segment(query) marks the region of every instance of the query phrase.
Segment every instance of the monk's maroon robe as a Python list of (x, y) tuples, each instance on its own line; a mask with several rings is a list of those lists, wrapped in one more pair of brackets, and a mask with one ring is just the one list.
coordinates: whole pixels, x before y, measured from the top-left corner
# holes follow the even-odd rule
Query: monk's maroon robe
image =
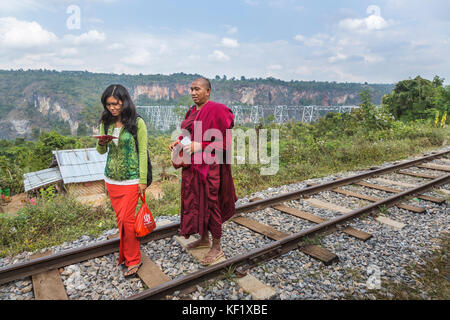
[[(237, 198), (235, 191), (230, 164), (225, 163), (225, 155), (222, 159), (222, 163), (211, 163), (211, 157), (219, 156), (221, 150), (229, 156), (231, 152), (231, 130), (229, 130), (227, 139), (227, 129), (231, 129), (234, 125), (234, 116), (231, 110), (226, 106), (209, 100), (199, 111), (192, 107), (181, 124), (181, 128), (189, 131), (191, 141), (202, 142), (202, 152), (198, 152), (192, 155), (190, 167), (182, 168), (181, 203), (180, 234), (187, 238), (192, 234), (204, 235), (209, 230), (214, 238), (221, 238), (222, 232), (222, 223), (234, 215)], [(214, 137), (208, 141), (204, 141), (205, 132), (211, 128), (219, 129), (224, 139)], [(194, 128), (194, 121), (201, 121), (201, 131), (198, 126)], [(184, 137), (180, 136), (180, 140)]]

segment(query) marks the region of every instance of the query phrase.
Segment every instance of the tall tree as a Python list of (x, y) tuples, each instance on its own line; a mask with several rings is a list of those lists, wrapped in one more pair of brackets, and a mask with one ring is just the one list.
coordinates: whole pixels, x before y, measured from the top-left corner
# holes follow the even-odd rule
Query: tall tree
[(382, 100), (383, 106), (398, 120), (407, 120), (424, 119), (434, 117), (436, 109), (435, 100), (435, 96), (437, 88), (441, 88), (443, 80), (438, 77), (434, 78), (433, 82), (418, 76), (415, 78), (401, 81), (396, 84), (392, 93), (384, 96)]

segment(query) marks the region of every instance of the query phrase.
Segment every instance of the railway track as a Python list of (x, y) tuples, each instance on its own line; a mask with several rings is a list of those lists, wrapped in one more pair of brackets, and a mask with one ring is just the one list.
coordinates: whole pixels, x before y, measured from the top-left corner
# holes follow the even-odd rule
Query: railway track
[[(241, 276), (245, 275), (253, 268), (263, 262), (277, 258), (293, 250), (298, 250), (328, 265), (339, 259), (333, 252), (310, 242), (315, 236), (341, 232), (361, 241), (366, 241), (371, 238), (372, 234), (347, 226), (354, 220), (364, 215), (371, 215), (394, 206), (407, 210), (414, 214), (423, 213), (423, 208), (404, 203), (405, 199), (415, 197), (438, 204), (445, 203), (445, 198), (420, 194), (450, 182), (450, 161), (447, 158), (449, 151), (429, 155), (415, 160), (401, 162), (385, 168), (374, 168), (364, 173), (324, 183), (308, 186), (300, 190), (265, 199), (253, 199), (254, 201), (236, 207), (236, 214), (230, 221), (257, 233), (263, 235), (272, 241), (261, 247), (256, 248), (248, 252), (230, 257), (226, 260), (179, 277), (171, 279), (147, 256), (142, 251), (144, 264), (138, 275), (148, 288), (137, 294), (127, 297), (131, 300), (150, 299), (162, 299), (178, 291), (188, 290), (210, 279), (221, 277), (230, 270)], [(44, 256), (35, 255), (31, 260), (0, 268), (0, 285), (31, 276), (33, 280), (34, 299), (67, 299), (58, 269), (113, 253), (119, 250), (119, 238), (114, 238), (91, 245)], [(248, 217), (252, 212), (270, 208), (304, 221), (315, 224), (298, 232), (288, 233)], [(349, 198), (362, 200), (370, 204), (350, 209), (310, 197), (323, 192), (332, 192)], [(156, 240), (170, 238), (178, 234), (179, 223), (173, 223), (157, 227), (154, 232), (140, 241), (142, 245)], [(288, 201), (296, 201), (300, 199), (307, 201), (311, 205), (340, 213), (336, 217), (330, 218), (312, 214), (288, 205)], [(393, 173), (403, 176), (419, 177), (425, 181), (419, 185), (404, 182), (387, 180), (382, 176)], [(382, 190), (388, 197), (371, 196), (342, 188), (351, 185), (356, 185), (375, 190)], [(366, 179), (378, 179), (409, 187), (405, 190), (369, 183)], [(429, 164), (437, 158), (449, 163), (444, 165)], [(381, 223), (394, 223), (387, 218), (379, 217)]]

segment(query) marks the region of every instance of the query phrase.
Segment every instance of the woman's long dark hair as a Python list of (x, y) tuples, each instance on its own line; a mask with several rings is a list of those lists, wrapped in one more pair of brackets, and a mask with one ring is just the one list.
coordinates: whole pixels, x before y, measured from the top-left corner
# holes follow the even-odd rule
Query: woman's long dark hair
[(101, 99), (104, 109), (99, 122), (110, 125), (116, 122), (116, 118), (111, 113), (106, 106), (106, 100), (112, 96), (119, 100), (123, 103), (121, 111), (121, 121), (126, 129), (132, 134), (135, 135), (137, 131), (137, 126), (136, 122), (137, 118), (137, 113), (136, 108), (128, 92), (125, 87), (119, 84), (115, 84), (107, 87), (103, 93)]

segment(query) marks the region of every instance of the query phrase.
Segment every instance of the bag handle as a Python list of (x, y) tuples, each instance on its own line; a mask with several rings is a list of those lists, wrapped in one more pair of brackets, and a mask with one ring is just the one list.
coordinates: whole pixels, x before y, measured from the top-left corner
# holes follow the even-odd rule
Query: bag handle
[(147, 203), (145, 201), (145, 192), (143, 198), (141, 194), (141, 193), (138, 192), (139, 197), (143, 203)]

